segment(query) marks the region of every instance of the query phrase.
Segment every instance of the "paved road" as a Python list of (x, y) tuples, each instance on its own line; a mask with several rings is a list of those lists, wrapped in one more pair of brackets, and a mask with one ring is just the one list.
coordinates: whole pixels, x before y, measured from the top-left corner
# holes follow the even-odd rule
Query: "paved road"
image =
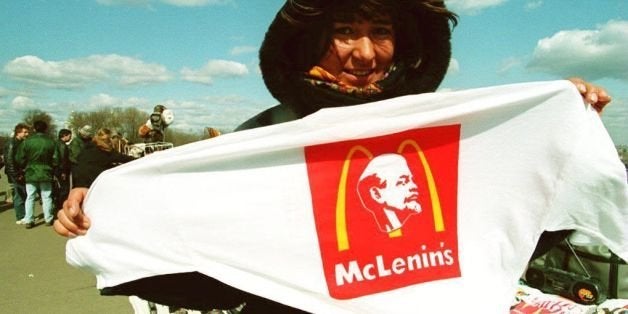
[[(27, 230), (22, 226), (15, 224), (15, 216), (12, 206), (8, 206), (3, 202), (5, 198), (4, 193), (8, 188), (3, 168), (0, 172), (0, 225), (0, 313), (14, 313), (41, 314), (60, 313), (67, 314), (106, 313), (134, 313), (126, 297), (108, 297), (100, 296), (95, 286), (95, 277), (85, 271), (72, 267), (65, 262), (65, 239), (57, 235), (52, 228), (46, 226), (40, 221), (33, 229)], [(41, 215), (41, 207), (37, 206), (36, 213)]]

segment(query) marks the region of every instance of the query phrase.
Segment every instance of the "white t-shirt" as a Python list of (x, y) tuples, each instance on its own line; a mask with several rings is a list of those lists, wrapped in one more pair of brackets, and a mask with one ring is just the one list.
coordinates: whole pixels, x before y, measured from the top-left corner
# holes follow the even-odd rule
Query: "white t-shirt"
[[(99, 289), (138, 279), (162, 274), (198, 271), (243, 290), (314, 313), (507, 313), (520, 278), (543, 230), (572, 229), (608, 247), (624, 259), (628, 259), (628, 192), (625, 169), (596, 112), (584, 103), (573, 85), (565, 80), (509, 85), (455, 92), (424, 94), (350, 107), (326, 109), (296, 121), (226, 135), (153, 154), (103, 173), (92, 186), (84, 207), (93, 224), (86, 235), (67, 241), (67, 260), (71, 264), (95, 273)], [(375, 173), (383, 175), (388, 169), (397, 179), (386, 180), (389, 188), (368, 186), (361, 195), (358, 183), (366, 165), (384, 155), (397, 155), (390, 160), (405, 160), (405, 166), (377, 165)], [(378, 228), (379, 210), (386, 208), (390, 213), (399, 210), (396, 225), (402, 228), (387, 232)], [(401, 205), (418, 202), (411, 213)], [(361, 199), (372, 201), (368, 207)]]

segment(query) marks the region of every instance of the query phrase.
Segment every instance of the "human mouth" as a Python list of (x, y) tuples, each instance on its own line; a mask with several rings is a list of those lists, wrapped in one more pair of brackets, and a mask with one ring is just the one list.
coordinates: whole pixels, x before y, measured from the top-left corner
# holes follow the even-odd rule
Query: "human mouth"
[(346, 72), (357, 77), (361, 77), (370, 75), (372, 72), (372, 70), (368, 69), (366, 70), (347, 70)]

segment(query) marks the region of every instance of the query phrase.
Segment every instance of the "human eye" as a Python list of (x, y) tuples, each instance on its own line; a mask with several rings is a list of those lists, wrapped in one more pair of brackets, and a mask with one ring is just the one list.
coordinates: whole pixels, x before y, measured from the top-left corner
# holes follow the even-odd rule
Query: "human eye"
[(336, 25), (334, 28), (334, 33), (335, 35), (344, 36), (348, 36), (353, 34), (354, 33), (353, 28), (347, 25)]
[(397, 186), (403, 186), (407, 184), (409, 182), (410, 178), (407, 176), (403, 176), (399, 178), (398, 179), (396, 183)]
[(371, 32), (375, 38), (384, 39), (390, 38), (394, 35), (393, 34), (392, 26), (377, 26), (373, 28)]

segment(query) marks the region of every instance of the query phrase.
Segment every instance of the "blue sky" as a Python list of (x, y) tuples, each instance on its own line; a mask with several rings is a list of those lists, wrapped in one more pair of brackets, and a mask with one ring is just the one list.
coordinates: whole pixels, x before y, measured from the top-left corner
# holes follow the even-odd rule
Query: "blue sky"
[[(149, 112), (157, 104), (163, 104), (174, 111), (176, 119), (171, 128), (200, 134), (206, 125), (230, 130), (250, 116), (277, 103), (265, 89), (257, 64), (257, 52), (267, 27), (284, 0), (31, 0), (27, 1), (7, 0), (0, 4), (0, 133), (8, 133), (28, 109), (40, 109), (50, 113), (59, 125), (63, 125), (71, 111), (87, 111), (105, 106), (134, 107)], [(456, 90), (529, 81), (552, 80), (578, 75), (607, 88), (614, 100), (603, 115), (603, 121), (616, 144), (628, 144), (628, 0), (446, 0), (447, 5), (460, 15), (460, 23), (453, 33), (453, 59), (441, 90)]]

